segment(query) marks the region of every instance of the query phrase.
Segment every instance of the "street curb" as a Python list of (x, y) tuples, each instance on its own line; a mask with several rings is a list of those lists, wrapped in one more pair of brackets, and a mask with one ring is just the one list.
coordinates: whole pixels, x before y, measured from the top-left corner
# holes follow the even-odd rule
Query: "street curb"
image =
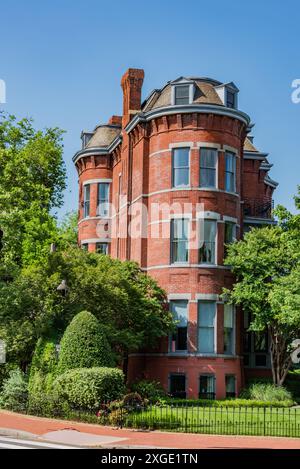
[(24, 439), (37, 440), (39, 435), (32, 433), (16, 429), (0, 428), (0, 436), (1, 436)]

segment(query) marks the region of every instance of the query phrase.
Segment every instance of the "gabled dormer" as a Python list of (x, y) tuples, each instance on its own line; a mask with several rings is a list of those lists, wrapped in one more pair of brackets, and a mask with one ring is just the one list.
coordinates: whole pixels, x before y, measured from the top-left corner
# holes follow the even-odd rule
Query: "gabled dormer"
[(231, 83), (227, 83), (215, 86), (215, 89), (221, 100), (225, 106), (233, 109), (237, 109), (238, 107), (238, 94), (239, 90), (233, 82), (229, 82)]
[(192, 104), (193, 102), (195, 89), (195, 85), (193, 80), (188, 79), (184, 77), (181, 77), (176, 80), (171, 82), (171, 105), (185, 105)]

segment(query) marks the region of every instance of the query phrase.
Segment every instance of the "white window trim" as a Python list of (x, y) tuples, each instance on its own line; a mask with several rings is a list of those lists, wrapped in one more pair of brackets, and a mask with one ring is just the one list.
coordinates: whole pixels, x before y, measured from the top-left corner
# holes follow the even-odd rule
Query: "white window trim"
[[(102, 219), (110, 219), (111, 217), (111, 212), (110, 214), (111, 208), (110, 198), (111, 196), (111, 182), (107, 181), (109, 180), (102, 179), (104, 180), (98, 180), (97, 185), (97, 201), (96, 212), (96, 216)], [(107, 202), (109, 207), (108, 214), (103, 216), (99, 214), (100, 208), (99, 210), (100, 204), (98, 206), (99, 192), (99, 184), (104, 184), (108, 184), (108, 202)]]
[[(217, 333), (218, 315), (218, 311), (217, 302), (214, 300), (207, 299), (201, 300), (200, 298), (197, 302), (197, 352), (202, 354), (200, 355), (205, 356), (213, 356), (217, 354)], [(215, 309), (214, 326), (213, 324), (214, 330), (214, 352), (200, 352), (199, 349), (199, 331), (200, 327), (199, 314), (199, 304), (203, 301), (210, 301), (215, 303)]]
[(229, 149), (231, 147), (229, 147), (225, 150), (224, 157), (225, 158), (224, 165), (224, 175), (225, 179), (224, 182), (226, 186), (226, 152), (230, 153), (234, 156), (235, 160), (235, 168), (234, 187), (234, 191), (227, 191), (225, 186), (225, 192), (229, 194), (236, 194), (237, 192), (237, 157), (238, 159), (237, 152), (236, 154), (233, 150)]
[(173, 163), (174, 159), (174, 154), (173, 150), (175, 149), (184, 148), (191, 148), (190, 145), (185, 145), (187, 146), (178, 145), (180, 146), (175, 146), (172, 148), (171, 157), (171, 188), (174, 189), (182, 189), (191, 188), (191, 151), (189, 150), (188, 160), (189, 176), (189, 181), (187, 185), (183, 185), (179, 186), (178, 187), (173, 185), (174, 183), (174, 179), (173, 181), (174, 175), (173, 173), (174, 171)]
[(80, 244), (87, 244), (104, 243), (111, 243), (111, 238), (91, 238), (89, 239), (85, 239), (80, 241)]
[(87, 180), (83, 182), (83, 186), (88, 185), (86, 184), (90, 184), (107, 183), (111, 183), (112, 181), (112, 179), (110, 178), (97, 178), (93, 179)]
[(168, 300), (168, 301), (181, 300), (191, 300), (191, 293), (172, 293), (167, 296)]
[(175, 102), (175, 91), (176, 87), (189, 87), (189, 103), (187, 104), (192, 104), (193, 102), (194, 94), (195, 90), (194, 83), (184, 82), (180, 82), (182, 83), (176, 83), (171, 85), (171, 105), (176, 105)]
[[(233, 338), (232, 353), (230, 354), (224, 354), (225, 356), (230, 357), (235, 356), (236, 354), (236, 310), (235, 306), (232, 306), (232, 310), (233, 330)], [(224, 303), (224, 313), (225, 311), (225, 304), (227, 303)], [(224, 329), (224, 319), (223, 321), (223, 327)], [(224, 334), (224, 330), (223, 329), (223, 334)], [(224, 314), (223, 312), (223, 316), (224, 318)]]
[[(177, 214), (172, 215), (169, 221), (170, 225), (170, 262), (169, 266), (174, 266), (178, 267), (182, 266), (185, 267), (189, 265), (190, 261), (190, 242), (189, 244), (190, 236), (191, 222), (192, 214), (185, 214), (183, 215)], [(185, 262), (172, 262), (171, 257), (172, 259), (172, 249), (173, 241), (171, 237), (172, 231), (171, 233), (172, 225), (172, 220), (176, 220), (179, 219), (187, 219), (188, 221), (188, 238), (187, 242), (188, 248), (187, 246), (188, 256), (188, 260)]]
[[(220, 149), (214, 146), (203, 145), (198, 147), (199, 155), (198, 153), (199, 175), (199, 189), (202, 190), (219, 190), (219, 183), (218, 185), (219, 179), (219, 153)], [(216, 151), (216, 183), (215, 187), (203, 186), (200, 185), (201, 177), (201, 149), (205, 149), (206, 148), (211, 149), (215, 149)]]

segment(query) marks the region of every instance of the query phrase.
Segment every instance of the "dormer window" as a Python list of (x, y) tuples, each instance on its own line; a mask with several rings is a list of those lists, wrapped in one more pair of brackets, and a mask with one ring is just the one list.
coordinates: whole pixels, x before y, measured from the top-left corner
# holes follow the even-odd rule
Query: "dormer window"
[(194, 94), (194, 82), (188, 79), (182, 77), (171, 83), (171, 105), (188, 105), (193, 102)]
[(238, 94), (239, 90), (233, 82), (230, 82), (230, 83), (218, 85), (219, 86), (215, 86), (215, 89), (221, 100), (224, 105), (229, 108), (233, 109), (237, 109), (238, 107)]
[(175, 86), (175, 105), (180, 105), (189, 104), (190, 102), (190, 86), (188, 85), (183, 85), (179, 86)]

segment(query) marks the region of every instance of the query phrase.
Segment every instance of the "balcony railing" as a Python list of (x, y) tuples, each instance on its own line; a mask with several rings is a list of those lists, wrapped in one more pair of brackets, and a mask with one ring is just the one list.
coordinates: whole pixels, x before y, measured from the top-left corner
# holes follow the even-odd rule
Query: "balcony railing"
[(274, 207), (274, 203), (273, 199), (249, 199), (245, 198), (244, 201), (244, 216), (247, 217), (254, 217), (267, 219), (271, 219), (272, 217), (272, 211)]

